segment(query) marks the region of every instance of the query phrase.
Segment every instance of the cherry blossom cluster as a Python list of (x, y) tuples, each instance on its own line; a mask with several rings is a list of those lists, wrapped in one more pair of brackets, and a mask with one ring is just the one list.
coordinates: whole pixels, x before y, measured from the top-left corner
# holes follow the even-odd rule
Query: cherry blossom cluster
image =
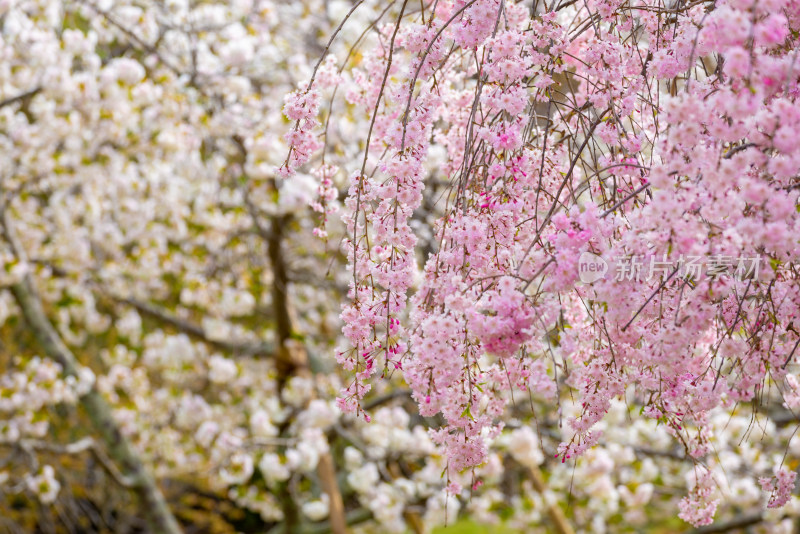
[(308, 162), (312, 154), (321, 147), (313, 130), (319, 125), (316, 117), (319, 105), (320, 94), (315, 89), (302, 90), (287, 95), (284, 110), (286, 117), (295, 122), (294, 128), (287, 134), (285, 138), (290, 147), (286, 163), (278, 170), (284, 176), (290, 175), (294, 170)]
[[(353, 172), (344, 216), (352, 282), (342, 319), (348, 344), (338, 359), (354, 377), (339, 402), (345, 411), (360, 411), (359, 400), (371, 389), (366, 380), (379, 370), (401, 369), (423, 416), (442, 415), (446, 425), (431, 435), (448, 457), (449, 475), (487, 462), (487, 442), (499, 434), (514, 390), (551, 398), (561, 385), (576, 390), (583, 410), (566, 421), (572, 433), (556, 448), (561, 461), (574, 460), (604, 439), (598, 427), (615, 401), (633, 390), (642, 415), (661, 424), (699, 467), (680, 516), (697, 526), (711, 522), (717, 507), (711, 476), (701, 462), (714, 449), (713, 414), (759, 398), (773, 384), (786, 394), (786, 405), (796, 405), (797, 314), (800, 294), (792, 265), (798, 261), (800, 143), (797, 99), (800, 76), (795, 60), (798, 5), (793, 1), (696, 3), (666, 13), (658, 2), (568, 4), (551, 12), (512, 1), (435, 2), (411, 23), (401, 17), (381, 29), (379, 51), (353, 70), (346, 97), (364, 108), (371, 122), (361, 167)], [(748, 274), (701, 279), (669, 268), (650, 280), (606, 277), (587, 284), (578, 280), (578, 259), (588, 252), (611, 264), (614, 258), (647, 257), (678, 266), (682, 257), (755, 257), (765, 268)], [(445, 152), (441, 168), (446, 185), (438, 200), (434, 235), (408, 307), (405, 302), (416, 268), (413, 251), (418, 241), (405, 225), (432, 179), (420, 174), (427, 154)], [(422, 102), (430, 118), (417, 125), (415, 113)], [(763, 485), (771, 491), (789, 482)]]
[(680, 503), (680, 518), (694, 525), (699, 526), (711, 524), (719, 501), (712, 498), (714, 491), (714, 481), (711, 473), (706, 470), (699, 468), (695, 474), (696, 480), (691, 488), (688, 496), (683, 498)]
[(793, 471), (789, 471), (782, 469), (777, 471), (776, 475), (771, 478), (760, 478), (759, 483), (764, 491), (770, 494), (769, 500), (767, 506), (770, 508), (780, 508), (788, 503), (794, 490), (797, 473)]

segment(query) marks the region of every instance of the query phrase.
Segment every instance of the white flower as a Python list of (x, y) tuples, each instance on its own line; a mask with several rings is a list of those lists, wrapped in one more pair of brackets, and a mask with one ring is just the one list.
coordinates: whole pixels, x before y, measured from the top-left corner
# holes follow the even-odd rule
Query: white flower
[(378, 470), (375, 464), (370, 462), (355, 470), (350, 473), (347, 478), (348, 483), (357, 493), (367, 493), (372, 489), (379, 480), (379, 475)]
[(238, 369), (235, 362), (219, 355), (214, 355), (209, 358), (208, 364), (209, 368), (209, 380), (214, 383), (219, 384), (227, 383), (237, 377)]
[(279, 455), (272, 453), (265, 453), (259, 462), (258, 467), (268, 484), (272, 484), (286, 480), (292, 475), (287, 465), (283, 464)]
[(357, 449), (351, 446), (345, 447), (344, 453), (345, 467), (348, 471), (352, 471), (362, 465), (364, 461), (364, 457), (362, 453)]
[(317, 466), (321, 451), (311, 443), (301, 441), (296, 448), (287, 450), (286, 452), (287, 464), (291, 469), (303, 472), (309, 472)]
[(220, 428), (216, 422), (212, 421), (204, 421), (197, 430), (194, 437), (198, 444), (206, 448), (210, 446), (219, 432)]
[(314, 399), (309, 404), (308, 409), (303, 412), (299, 417), (299, 421), (303, 427), (309, 427), (326, 429), (334, 424), (338, 418), (339, 413), (334, 407), (332, 403), (318, 399)]
[(327, 494), (322, 494), (320, 500), (309, 501), (303, 504), (301, 508), (304, 515), (313, 521), (320, 521), (329, 515), (329, 499)]
[(60, 483), (56, 480), (53, 467), (49, 465), (45, 465), (37, 476), (26, 475), (25, 482), (29, 490), (35, 494), (43, 504), (52, 504), (56, 499), (61, 487)]
[(253, 42), (245, 38), (239, 38), (228, 42), (222, 48), (220, 54), (221, 59), (228, 65), (233, 66), (241, 66), (252, 61), (254, 54)]
[(120, 334), (126, 337), (131, 341), (135, 343), (138, 343), (142, 333), (142, 323), (140, 315), (134, 310), (130, 310), (119, 319), (115, 324)]
[(81, 366), (78, 370), (78, 377), (74, 387), (75, 394), (79, 397), (81, 397), (89, 393), (95, 383), (96, 377), (93, 371), (87, 367)]
[(254, 472), (254, 466), (252, 457), (248, 454), (244, 453), (237, 453), (232, 456), (228, 466), (220, 470), (220, 477), (225, 484), (230, 485), (242, 484), (248, 481)]
[(220, 311), (227, 316), (234, 317), (248, 315), (252, 313), (256, 304), (255, 299), (251, 293), (237, 290), (232, 288), (227, 287), (223, 290), (219, 304)]
[(385, 483), (382, 483), (376, 486), (369, 498), (369, 502), (368, 506), (373, 513), (375, 517), (387, 530), (399, 532), (405, 532), (405, 526), (402, 515), (405, 505), (405, 496), (403, 492)]
[(143, 67), (139, 62), (129, 58), (117, 58), (110, 61), (106, 67), (107, 75), (119, 81), (128, 85), (133, 85), (141, 81), (145, 76), (145, 71)]
[(258, 409), (250, 417), (250, 427), (252, 435), (256, 437), (273, 437), (278, 435), (278, 429), (272, 424), (268, 413), (262, 409)]
[(8, 420), (6, 421), (0, 421), (0, 439), (4, 442), (14, 442), (18, 440), (20, 436), (20, 431), (19, 426), (17, 422), (12, 420)]
[(211, 340), (216, 341), (224, 341), (232, 337), (231, 334), (231, 325), (226, 321), (209, 317), (205, 317), (202, 321), (202, 326), (205, 336)]
[(313, 385), (312, 381), (306, 378), (298, 377), (292, 377), (288, 382), (282, 393), (282, 397), (285, 402), (293, 406), (300, 406), (306, 402), (311, 397)]
[(508, 449), (514, 459), (527, 467), (537, 466), (543, 462), (544, 457), (540, 449), (536, 434), (528, 427), (521, 427), (511, 432), (508, 443)]

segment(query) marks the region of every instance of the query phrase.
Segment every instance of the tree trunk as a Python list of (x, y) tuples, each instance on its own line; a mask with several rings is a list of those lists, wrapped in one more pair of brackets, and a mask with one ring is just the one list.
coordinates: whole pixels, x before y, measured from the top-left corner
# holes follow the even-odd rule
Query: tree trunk
[[(281, 249), (285, 226), (290, 220), (290, 216), (272, 217), (271, 227), (267, 236), (268, 255), (273, 273), (273, 284), (272, 291), (274, 318), (276, 322), (278, 343), (277, 358), (278, 382), (282, 385), (293, 376), (311, 378), (312, 374), (310, 369), (308, 355), (305, 345), (296, 339), (295, 320), (293, 309), (287, 295), (289, 280)], [(344, 534), (348, 531), (343, 501), (336, 476), (335, 467), (331, 453), (327, 452), (320, 456), (317, 472), (322, 487), (329, 498), (329, 517), (330, 527), (333, 534)]]
[(547, 494), (548, 489), (542, 473), (538, 466), (534, 466), (529, 469), (534, 487), (539, 494), (541, 495), (547, 509), (547, 512), (555, 529), (558, 534), (575, 534), (575, 532), (565, 515), (562, 509), (555, 503), (550, 501)]

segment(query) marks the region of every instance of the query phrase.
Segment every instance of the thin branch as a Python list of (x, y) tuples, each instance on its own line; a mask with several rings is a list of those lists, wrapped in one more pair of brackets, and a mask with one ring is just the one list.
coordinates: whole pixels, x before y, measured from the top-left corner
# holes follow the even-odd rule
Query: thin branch
[(41, 91), (43, 87), (37, 87), (33, 89), (20, 94), (13, 97), (8, 98), (4, 100), (0, 101), (0, 108), (20, 102), (33, 97)]
[(374, 398), (361, 404), (364, 410), (370, 410), (399, 398), (410, 398), (412, 392), (408, 389), (396, 389), (385, 394)]
[(704, 526), (693, 530), (689, 534), (715, 534), (733, 531), (756, 525), (764, 521), (763, 513), (759, 512), (755, 512), (736, 517), (729, 521), (721, 523)]
[(214, 347), (240, 355), (247, 356), (274, 355), (275, 348), (272, 344), (265, 342), (254, 342), (231, 340), (220, 340), (211, 338), (201, 326), (180, 318), (166, 310), (157, 306), (131, 298), (124, 298), (111, 295), (112, 298), (120, 302), (131, 306), (143, 314), (173, 327), (179, 331), (198, 339)]
[(101, 465), (114, 480), (121, 486), (125, 488), (134, 488), (136, 483), (133, 479), (122, 474), (103, 450), (94, 439), (87, 437), (78, 441), (64, 445), (57, 444), (39, 440), (28, 439), (24, 439), (17, 441), (0, 441), (0, 445), (14, 447), (18, 447), (26, 451), (42, 451), (57, 454), (76, 455), (87, 451), (91, 452)]

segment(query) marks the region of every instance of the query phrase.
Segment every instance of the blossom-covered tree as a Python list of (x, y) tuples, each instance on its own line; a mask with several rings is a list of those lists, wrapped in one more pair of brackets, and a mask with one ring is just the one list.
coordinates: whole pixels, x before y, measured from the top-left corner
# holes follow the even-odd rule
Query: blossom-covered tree
[[(0, 0), (0, 363), (0, 532), (428, 532), (463, 520), (523, 532), (677, 532), (716, 516), (723, 530), (752, 525), (769, 532), (789, 531), (800, 514), (792, 489), (800, 452), (795, 411), (800, 402), (794, 354), (798, 339), (792, 321), (796, 202), (793, 139), (795, 4), (747, 5), (416, 0), (296, 1)], [(692, 256), (714, 261), (719, 275), (691, 274)]]
[[(662, 425), (694, 464), (688, 495), (680, 502), (680, 517), (697, 526), (711, 524), (717, 507), (714, 414), (720, 411), (763, 410), (781, 402), (791, 411), (795, 406), (798, 303), (800, 114), (797, 58), (800, 4), (792, 1), (663, 2), (659, 1), (519, 2), (500, 0), (398, 2), (379, 30), (374, 49), (343, 83), (345, 98), (369, 120), (359, 160), (349, 165), (349, 186), (343, 218), (347, 228), (343, 245), (353, 278), (342, 316), (346, 340), (337, 357), (352, 378), (339, 399), (339, 408), (371, 418), (360, 402), (371, 389), (370, 377), (403, 374), (423, 416), (441, 416), (444, 425), (430, 435), (446, 453), (448, 477), (488, 462), (489, 444), (502, 430), (515, 392), (559, 400), (562, 386), (577, 394), (581, 410), (569, 417), (557, 453), (562, 462), (572, 461), (603, 440), (598, 426), (618, 398), (638, 405), (641, 415)], [(287, 98), (286, 115), (296, 123), (288, 135), (289, 155), (279, 172), (286, 174), (310, 161), (320, 146), (315, 129), (321, 83), (314, 79)], [(781, 456), (759, 482), (772, 509), (788, 503), (797, 477)], [(430, 244), (421, 247), (414, 224), (429, 185), (439, 181)]]

